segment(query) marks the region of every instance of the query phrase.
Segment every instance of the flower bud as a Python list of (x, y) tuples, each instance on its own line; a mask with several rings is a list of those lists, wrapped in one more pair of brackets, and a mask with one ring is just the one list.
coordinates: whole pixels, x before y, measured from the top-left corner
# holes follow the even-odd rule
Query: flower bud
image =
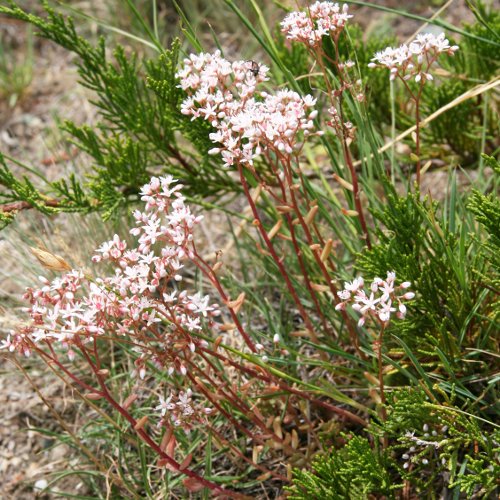
[(90, 393), (86, 395), (86, 398), (92, 400), (98, 400), (102, 398), (103, 396), (101, 394), (97, 393)]
[(38, 248), (30, 247), (31, 253), (35, 256), (42, 266), (48, 269), (55, 271), (67, 271), (71, 270), (71, 266), (60, 256)]

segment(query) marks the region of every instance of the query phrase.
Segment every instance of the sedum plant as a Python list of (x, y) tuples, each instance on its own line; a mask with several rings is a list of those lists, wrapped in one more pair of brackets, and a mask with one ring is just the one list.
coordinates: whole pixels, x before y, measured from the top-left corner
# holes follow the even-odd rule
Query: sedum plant
[[(421, 34), (399, 49), (379, 47), (357, 59), (352, 47), (367, 50), (349, 37), (352, 18), (347, 5), (319, 1), (284, 17), (277, 45), (264, 24), (262, 37), (233, 2), (226, 2), (270, 55), (270, 66), (253, 60), (228, 60), (221, 51), (190, 53), (178, 64), (180, 45), (176, 41), (169, 52), (154, 43), (161, 56), (139, 62), (119, 48), (111, 64), (102, 41), (95, 47), (76, 33), (73, 23), (47, 7), (47, 20), (28, 14), (13, 4), (0, 10), (37, 26), (42, 35), (78, 53), (82, 82), (95, 90), (102, 121), (95, 129), (67, 123), (64, 128), (97, 163), (87, 182), (74, 178), (49, 184), (45, 193), (28, 178), (18, 179), (4, 161), (0, 181), (5, 188), (2, 220), (10, 223), (14, 212), (33, 207), (43, 212), (100, 210), (108, 218), (120, 207), (135, 204), (132, 243), (116, 235), (96, 249), (93, 272), (71, 268), (64, 259), (38, 250), (37, 256), (56, 276), (42, 277), (40, 287), (27, 289), (29, 323), (5, 335), (3, 351), (40, 358), (101, 416), (81, 429), (81, 437), (106, 449), (99, 471), (111, 471), (106, 495), (141, 497), (198, 495), (237, 498), (288, 491), (292, 498), (408, 498), (433, 495), (435, 484), (454, 495), (493, 495), (497, 487), (498, 451), (495, 373), (488, 361), (496, 358), (498, 313), (498, 263), (495, 257), (497, 205), (494, 194), (484, 194), (498, 183), (484, 178), (485, 166), (498, 170), (494, 157), (479, 157), (477, 187), (468, 201), (451, 173), (446, 192), (438, 201), (422, 191), (431, 163), (426, 130), (420, 113), (442, 85), (436, 66), (462, 51), (443, 35)], [(390, 68), (385, 87), (400, 83), (389, 98), (404, 103), (407, 113), (391, 113), (393, 135), (398, 121), (416, 120), (411, 154), (398, 156), (382, 143), (387, 127), (365, 89), (371, 77), (380, 82), (376, 66)], [(192, 204), (223, 207), (222, 194), (233, 196), (244, 209), (238, 229), (232, 229), (234, 249), (208, 256), (194, 229), (205, 223)], [(485, 32), (464, 34), (465, 38), (495, 46)], [(187, 38), (199, 49), (200, 44), (185, 17)], [(487, 122), (481, 148), (487, 149)], [(105, 485), (93, 485), (100, 495)]]

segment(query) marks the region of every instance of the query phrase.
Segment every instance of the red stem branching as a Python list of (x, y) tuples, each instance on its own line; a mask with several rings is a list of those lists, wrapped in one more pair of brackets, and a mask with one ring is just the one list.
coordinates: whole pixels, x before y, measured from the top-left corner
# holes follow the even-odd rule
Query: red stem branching
[(238, 167), (240, 178), (246, 197), (251, 207), (252, 213), (258, 229), (266, 245), (267, 250), (268, 250), (277, 266), (294, 301), (303, 319), (307, 329), (313, 338), (315, 337), (314, 327), (309, 316), (302, 303), (283, 263), (282, 258), (278, 256), (274, 247), (264, 227), (256, 206), (250, 192), (248, 184), (243, 171), (243, 167), (240, 163)]
[[(99, 369), (93, 361), (83, 344), (79, 341), (78, 346), (87, 363), (96, 377), (101, 390), (94, 388), (66, 369), (56, 356), (52, 357), (40, 349), (34, 344), (33, 347), (36, 351), (46, 357), (73, 380), (73, 381), (86, 390), (102, 397), (123, 417), (128, 421), (132, 429), (136, 432), (140, 439), (154, 451), (177, 472), (183, 474), (209, 489), (215, 493), (231, 498), (241, 499), (246, 497), (236, 492), (230, 491), (204, 478), (188, 468), (181, 468), (181, 465), (176, 460), (165, 453), (143, 428), (136, 428), (138, 421), (119, 403), (112, 396), (107, 387), (103, 376), (99, 373)], [(48, 342), (51, 352), (55, 355), (55, 353)]]

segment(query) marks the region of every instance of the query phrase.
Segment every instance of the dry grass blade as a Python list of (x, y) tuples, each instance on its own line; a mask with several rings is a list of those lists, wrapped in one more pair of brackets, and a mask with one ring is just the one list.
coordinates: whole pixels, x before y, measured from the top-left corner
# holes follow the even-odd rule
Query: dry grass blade
[(428, 22), (426, 22), (419, 27), (405, 42), (405, 43), (409, 43), (416, 35), (420, 33), (429, 26), (430, 22), (433, 21), (439, 17), (455, 0), (448, 0), (448, 2), (447, 2), (442, 6), (430, 17)]
[[(495, 88), (500, 85), (500, 78), (498, 76), (486, 83), (478, 85), (465, 92), (455, 99), (439, 109), (420, 122), (421, 127), (425, 126), (447, 111), (461, 104), (466, 101)], [(406, 130), (377, 150), (377, 155), (388, 150), (394, 145), (410, 135), (416, 130), (416, 124)], [(355, 162), (354, 165), (359, 166), (370, 158), (374, 158), (374, 153), (364, 158)]]

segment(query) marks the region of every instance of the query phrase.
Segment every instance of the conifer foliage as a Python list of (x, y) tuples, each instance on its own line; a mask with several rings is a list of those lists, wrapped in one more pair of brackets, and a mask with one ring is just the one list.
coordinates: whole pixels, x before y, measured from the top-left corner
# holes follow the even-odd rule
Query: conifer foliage
[(2, 204), (9, 204), (0, 215), (2, 225), (11, 222), (15, 211), (30, 206), (48, 214), (64, 211), (90, 212), (99, 210), (106, 220), (120, 208), (137, 200), (140, 188), (153, 174), (167, 172), (182, 180), (190, 197), (201, 199), (236, 191), (238, 187), (225, 172), (218, 168), (208, 153), (207, 126), (190, 120), (181, 113), (179, 108), (184, 95), (175, 76), (179, 54), (179, 41), (174, 40), (169, 50), (162, 49), (157, 57), (150, 59), (126, 54), (123, 46), (117, 44), (110, 55), (102, 37), (95, 46), (78, 34), (73, 20), (57, 12), (45, 3), (46, 18), (31, 14), (11, 2), (10, 6), (0, 6), (0, 12), (31, 24), (36, 28), (37, 35), (45, 38), (76, 54), (80, 83), (95, 93), (92, 102), (98, 109), (101, 120), (92, 126), (78, 125), (67, 119), (62, 126), (69, 140), (91, 157), (91, 172), (85, 180), (74, 177), (34, 187), (31, 180), (16, 177), (9, 168), (4, 157), (0, 158), (1, 165), (0, 184), (5, 188), (0, 194)]

